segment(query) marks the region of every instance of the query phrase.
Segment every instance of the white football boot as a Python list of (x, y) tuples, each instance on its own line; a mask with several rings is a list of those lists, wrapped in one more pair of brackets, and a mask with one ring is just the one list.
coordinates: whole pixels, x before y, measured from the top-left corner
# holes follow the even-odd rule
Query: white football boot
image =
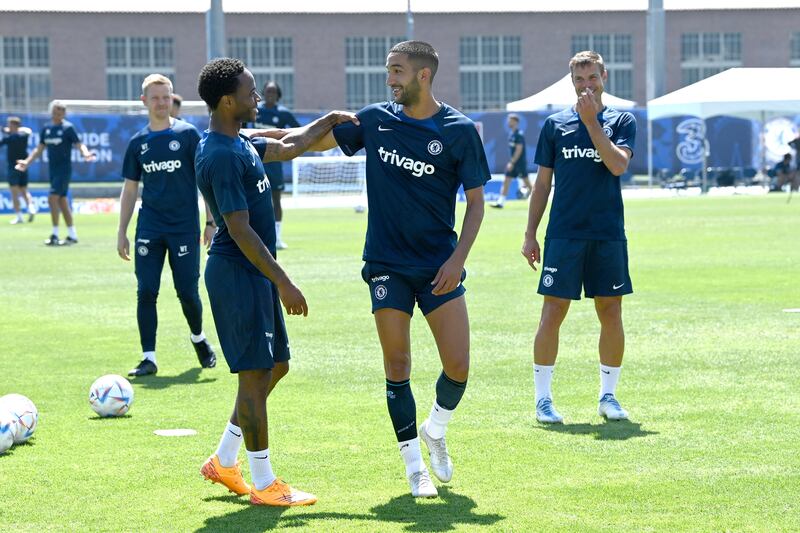
[(423, 467), (423, 470), (413, 473), (408, 478), (409, 483), (411, 490), (412, 497), (433, 498), (438, 496), (438, 492), (431, 479), (427, 469)]
[(552, 399), (548, 397), (544, 397), (539, 400), (536, 406), (536, 418), (540, 423), (554, 424), (563, 422), (563, 418), (553, 406)]
[(419, 434), (426, 445), (429, 452), (430, 464), (434, 474), (441, 482), (446, 483), (451, 480), (453, 472), (453, 464), (446, 447), (445, 436), (439, 439), (435, 439), (430, 436), (427, 431), (427, 418), (419, 428)]
[(607, 419), (608, 420), (628, 420), (628, 412), (620, 406), (614, 395), (610, 393), (606, 393), (599, 401), (598, 408), (598, 415)]

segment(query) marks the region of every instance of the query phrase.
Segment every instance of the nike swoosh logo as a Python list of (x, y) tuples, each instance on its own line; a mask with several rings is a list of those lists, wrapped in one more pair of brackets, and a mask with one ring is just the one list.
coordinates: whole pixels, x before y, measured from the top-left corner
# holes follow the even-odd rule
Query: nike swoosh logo
[(378, 127), (378, 131), (392, 131), (392, 129), (390, 128), (383, 128), (383, 127), (379, 125)]
[(269, 457), (270, 456), (266, 455), (262, 457), (254, 457), (257, 459), (268, 459)]
[(229, 430), (229, 432), (238, 438), (242, 436), (241, 434), (237, 434), (231, 430)]
[(409, 446), (409, 444), (405, 444), (401, 446), (400, 449), (401, 450)]
[(612, 289), (615, 290), (616, 290), (622, 287), (625, 283), (623, 283), (619, 285), (612, 285)]
[(578, 129), (574, 129), (572, 130), (562, 131), (562, 136), (565, 136), (575, 132)]
[(606, 374), (610, 374), (610, 371), (601, 370), (602, 372)]
[(178, 257), (182, 257), (189, 254), (189, 252), (182, 252), (184, 253), (179, 252), (178, 255)]

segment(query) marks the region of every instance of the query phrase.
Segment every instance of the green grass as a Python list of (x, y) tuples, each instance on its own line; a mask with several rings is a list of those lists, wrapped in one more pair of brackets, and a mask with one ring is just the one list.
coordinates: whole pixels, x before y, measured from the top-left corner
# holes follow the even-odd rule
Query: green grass
[[(102, 373), (125, 373), (139, 358), (133, 266), (116, 258), (114, 216), (79, 216), (80, 246), (53, 250), (40, 244), (50, 230), (45, 216), (22, 226), (0, 225), (0, 340), (0, 394), (17, 391), (30, 397), (40, 409), (39, 427), (31, 442), (0, 456), (0, 529), (7, 531), (258, 531), (276, 528), (323, 531), (795, 531), (800, 530), (800, 378), (797, 337), (800, 315), (781, 312), (800, 305), (799, 204), (786, 204), (784, 194), (761, 197), (693, 198), (627, 201), (626, 218), (635, 294), (625, 299), (626, 359), (618, 394), (632, 422), (606, 424), (596, 415), (598, 324), (590, 301), (575, 302), (563, 327), (554, 391), (565, 425), (543, 427), (533, 420), (531, 347), (542, 298), (535, 294), (537, 278), (519, 253), (527, 213), (520, 201), (488, 213), (468, 264), (467, 296), (472, 326), (472, 367), (467, 393), (450, 426), (448, 441), (456, 466), (454, 479), (437, 500), (415, 501), (410, 498), (385, 405), (381, 358), (359, 262), (366, 218), (349, 210), (287, 211), (284, 233), (291, 248), (279, 257), (310, 303), (309, 318), (288, 317), (293, 352), (292, 371), (270, 399), (271, 447), (276, 473), (321, 499), (315, 507), (281, 510), (254, 507), (201, 480), (197, 469), (215, 447), (232, 405), (236, 384), (223, 362), (214, 370), (199, 371), (169, 275), (165, 270), (159, 306), (159, 376), (134, 382), (136, 398), (128, 418), (97, 420), (87, 402), (89, 384)], [(428, 412), (439, 367), (431, 335), (418, 313), (412, 322), (413, 382), (420, 422)], [(195, 428), (197, 437), (163, 438), (152, 434), (158, 428)], [(206, 304), (206, 330), (216, 344), (210, 312)]]

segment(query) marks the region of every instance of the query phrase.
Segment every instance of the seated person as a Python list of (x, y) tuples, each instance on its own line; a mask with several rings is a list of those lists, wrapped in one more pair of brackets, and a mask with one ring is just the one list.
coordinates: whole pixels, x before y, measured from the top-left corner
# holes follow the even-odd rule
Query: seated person
[(772, 172), (776, 180), (774, 185), (770, 190), (773, 192), (781, 191), (785, 184), (790, 183), (792, 191), (797, 191), (800, 184), (800, 177), (795, 169), (792, 168), (791, 161), (791, 153), (784, 154), (783, 160), (776, 164), (773, 168)]

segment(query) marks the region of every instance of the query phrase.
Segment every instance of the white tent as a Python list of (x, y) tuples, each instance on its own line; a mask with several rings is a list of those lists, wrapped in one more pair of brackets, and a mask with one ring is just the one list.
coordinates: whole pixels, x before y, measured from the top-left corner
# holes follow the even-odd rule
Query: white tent
[[(766, 121), (772, 117), (800, 114), (800, 96), (797, 89), (800, 85), (800, 68), (732, 68), (668, 94), (652, 100), (647, 103), (648, 129), (648, 171), (652, 179), (652, 120), (674, 116), (695, 116), (702, 119), (722, 115), (756, 120), (760, 122), (762, 131)], [(765, 156), (762, 137), (761, 156), (761, 170), (763, 170)], [(706, 166), (705, 160), (703, 164), (704, 182)]]
[[(566, 108), (575, 104), (577, 98), (570, 74), (566, 74), (565, 76), (552, 85), (537, 93), (521, 100), (511, 102), (506, 105), (506, 111), (517, 111), (558, 110)], [(633, 101), (620, 98), (604, 91), (602, 98), (604, 104), (610, 107), (618, 109), (631, 109), (637, 104)]]
[(800, 95), (797, 90), (800, 85), (800, 68), (733, 68), (647, 102), (648, 117), (650, 121), (665, 117), (686, 115), (704, 118), (721, 115), (760, 120), (774, 116), (793, 114), (800, 114)]

